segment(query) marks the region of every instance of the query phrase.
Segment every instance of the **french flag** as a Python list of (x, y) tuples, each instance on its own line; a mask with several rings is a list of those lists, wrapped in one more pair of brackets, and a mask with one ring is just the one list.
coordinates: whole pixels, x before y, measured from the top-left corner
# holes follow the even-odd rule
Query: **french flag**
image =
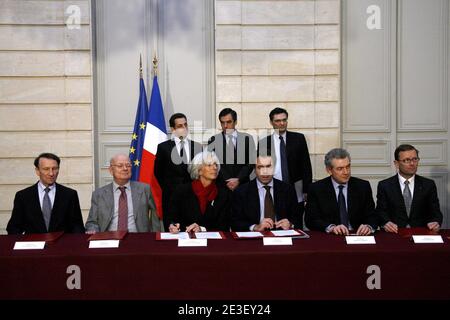
[(167, 140), (167, 133), (161, 97), (156, 74), (153, 79), (153, 85), (147, 117), (147, 123), (143, 148), (139, 181), (150, 185), (155, 202), (159, 218), (162, 219), (163, 212), (162, 209), (162, 190), (154, 174), (154, 166), (158, 144)]

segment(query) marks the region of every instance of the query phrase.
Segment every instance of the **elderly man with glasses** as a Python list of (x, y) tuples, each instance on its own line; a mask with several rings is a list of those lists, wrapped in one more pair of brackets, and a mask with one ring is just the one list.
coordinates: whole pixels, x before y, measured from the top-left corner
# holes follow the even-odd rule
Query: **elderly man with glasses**
[(385, 231), (389, 232), (398, 233), (398, 228), (413, 227), (426, 227), (430, 230), (435, 232), (439, 231), (443, 218), (440, 208), (436, 185), (434, 181), (416, 174), (420, 158), (418, 157), (419, 152), (414, 146), (407, 144), (402, 144), (396, 148), (394, 153), (395, 159), (394, 163), (398, 171), (396, 175), (379, 182), (377, 193), (377, 203), (376, 212), (380, 220), (380, 225)]
[(113, 178), (113, 182), (94, 191), (92, 195), (90, 212), (86, 224), (86, 233), (92, 234), (97, 232), (114, 231), (141, 232), (161, 231), (161, 224), (157, 216), (153, 197), (149, 185), (134, 181), (130, 181), (132, 169), (132, 165), (128, 156), (123, 154), (117, 154), (111, 158), (110, 162), (109, 171)]

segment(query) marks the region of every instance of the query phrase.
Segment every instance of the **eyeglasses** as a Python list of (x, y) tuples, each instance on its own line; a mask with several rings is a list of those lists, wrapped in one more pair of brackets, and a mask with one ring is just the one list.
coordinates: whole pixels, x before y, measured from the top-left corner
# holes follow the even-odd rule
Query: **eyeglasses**
[(112, 165), (110, 166), (116, 167), (120, 169), (126, 168), (127, 169), (131, 168), (132, 166), (131, 164), (127, 163), (128, 164), (124, 164)]
[(404, 163), (405, 164), (415, 163), (419, 162), (420, 158), (416, 157), (412, 158), (408, 158), (400, 160), (397, 161)]

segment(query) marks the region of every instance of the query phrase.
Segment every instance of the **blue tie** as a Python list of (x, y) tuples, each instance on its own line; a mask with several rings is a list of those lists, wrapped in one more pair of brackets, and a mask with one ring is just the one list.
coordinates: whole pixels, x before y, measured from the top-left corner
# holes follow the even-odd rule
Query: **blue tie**
[(289, 175), (287, 159), (286, 152), (286, 145), (283, 136), (279, 135), (280, 141), (280, 153), (281, 163), (282, 181), (289, 183)]
[(343, 192), (344, 185), (340, 185), (338, 186), (339, 190), (338, 199), (338, 204), (340, 216), (340, 222), (348, 228), (349, 226), (348, 215), (345, 202), (345, 198)]

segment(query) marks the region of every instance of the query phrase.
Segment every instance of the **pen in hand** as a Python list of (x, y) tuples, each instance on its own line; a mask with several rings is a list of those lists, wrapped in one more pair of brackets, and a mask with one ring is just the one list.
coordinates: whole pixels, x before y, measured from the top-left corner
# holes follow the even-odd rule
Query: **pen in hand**
[(180, 230), (180, 225), (181, 224), (177, 223), (172, 222), (169, 226), (169, 232), (174, 233), (178, 233)]

